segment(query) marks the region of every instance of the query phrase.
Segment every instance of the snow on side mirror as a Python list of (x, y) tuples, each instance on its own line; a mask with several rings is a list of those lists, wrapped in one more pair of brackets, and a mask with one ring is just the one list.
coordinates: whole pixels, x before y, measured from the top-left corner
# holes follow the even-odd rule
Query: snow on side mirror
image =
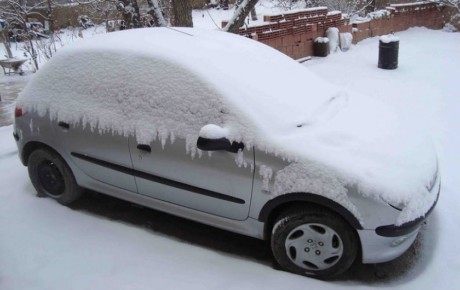
[(228, 130), (217, 125), (211, 124), (209, 124), (202, 127), (199, 133), (199, 137), (209, 139), (218, 139), (227, 138), (229, 133)]
[(223, 150), (231, 152), (236, 153), (240, 150), (244, 150), (244, 144), (240, 142), (230, 142), (228, 138), (228, 130), (219, 126), (212, 124), (208, 124), (200, 129), (199, 137), (197, 141), (197, 145), (198, 149), (205, 151), (218, 151)]

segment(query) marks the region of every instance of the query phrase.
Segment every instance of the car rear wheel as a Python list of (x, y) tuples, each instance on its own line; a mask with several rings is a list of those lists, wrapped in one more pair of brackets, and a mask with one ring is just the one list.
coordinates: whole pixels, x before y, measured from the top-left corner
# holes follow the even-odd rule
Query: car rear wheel
[(31, 181), (37, 192), (37, 196), (46, 196), (54, 199), (64, 205), (68, 205), (80, 197), (83, 190), (78, 186), (70, 169), (63, 159), (56, 153), (50, 150), (42, 149), (37, 149), (29, 155), (28, 164), (28, 170)]
[(337, 215), (325, 209), (319, 208), (307, 208), (305, 209), (293, 208), (282, 213), (276, 220), (272, 231), (271, 244), (272, 251), (276, 260), (282, 268), (288, 271), (306, 276), (324, 279), (331, 278), (340, 274), (347, 270), (354, 261), (357, 255), (358, 243), (354, 230), (341, 218)]

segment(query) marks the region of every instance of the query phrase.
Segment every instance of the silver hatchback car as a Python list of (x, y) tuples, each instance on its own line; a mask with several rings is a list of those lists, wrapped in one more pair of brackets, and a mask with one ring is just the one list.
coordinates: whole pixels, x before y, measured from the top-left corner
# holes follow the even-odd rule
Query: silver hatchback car
[(325, 279), (346, 271), (358, 256), (365, 263), (385, 262), (400, 256), (413, 242), (423, 221), (435, 206), (441, 188), (436, 157), (428, 141), (412, 129), (407, 129), (394, 113), (382, 104), (332, 86), (286, 56), (260, 43), (224, 32), (183, 29), (154, 28), (112, 33), (81, 41), (60, 51), (31, 81), (18, 98), (15, 114), (14, 134), (23, 164), (27, 166), (31, 181), (40, 196), (47, 196), (66, 206), (76, 200), (85, 188), (223, 229), (269, 241), (276, 260), (283, 269), (298, 274)]

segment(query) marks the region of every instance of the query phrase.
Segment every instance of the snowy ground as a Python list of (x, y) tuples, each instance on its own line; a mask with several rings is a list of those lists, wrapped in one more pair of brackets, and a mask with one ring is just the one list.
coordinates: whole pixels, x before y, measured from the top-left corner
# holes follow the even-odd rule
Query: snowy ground
[(12, 124), (13, 120), (13, 115), (15, 104), (16, 97), (32, 76), (32, 74), (28, 74), (23, 76), (16, 75), (7, 77), (0, 77), (0, 100), (1, 98), (0, 107), (0, 126)]
[[(200, 10), (193, 10), (193, 19), (194, 27), (202, 28), (213, 29), (221, 28), (222, 21), (229, 20), (232, 16), (234, 9), (225, 10), (219, 9), (204, 9)], [(271, 14), (286, 10), (278, 5), (274, 5), (274, 2), (268, 1), (259, 1), (254, 8), (256, 8), (257, 20), (253, 20), (252, 18), (247, 18), (246, 24), (251, 25), (263, 22), (263, 15)], [(300, 7), (302, 3), (299, 2)]]
[[(460, 252), (458, 247), (460, 210), (456, 209), (460, 203), (460, 198), (457, 192), (460, 187), (457, 171), (460, 164), (460, 157), (456, 149), (460, 148), (459, 125), (460, 106), (458, 77), (460, 73), (460, 35), (418, 28), (399, 33), (400, 47), (399, 69), (392, 71), (377, 69), (378, 38), (362, 41), (350, 51), (306, 62), (304, 66), (332, 82), (364, 93), (371, 97), (384, 101), (406, 116), (408, 121), (424, 126), (431, 132), (439, 151), (443, 182), (442, 195), (435, 211), (428, 221), (414, 247), (399, 260), (379, 266), (357, 264), (345, 275), (332, 282), (323, 282), (294, 275), (274, 269), (267, 245), (263, 242), (229, 233), (102, 196), (90, 193), (70, 208), (61, 206), (49, 199), (36, 198), (25, 168), (19, 162), (10, 125), (0, 128), (0, 234), (0, 289), (196, 289), (334, 289), (341, 288), (454, 289), (460, 289)], [(0, 83), (8, 83), (2, 75)]]

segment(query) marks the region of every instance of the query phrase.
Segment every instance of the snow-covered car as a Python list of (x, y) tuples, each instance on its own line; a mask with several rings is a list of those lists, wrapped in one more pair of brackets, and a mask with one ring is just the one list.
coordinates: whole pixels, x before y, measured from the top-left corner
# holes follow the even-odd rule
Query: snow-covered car
[(46, 35), (43, 26), (40, 22), (28, 22), (27, 24), (26, 22), (27, 30), (16, 28), (9, 30), (9, 37), (10, 41), (17, 42), (21, 42), (28, 39), (36, 39), (45, 38), (45, 39), (49, 38), (49, 35)]
[(45, 34), (45, 32), (43, 24), (40, 22), (28, 22), (27, 24), (26, 22), (28, 32), (32, 38), (49, 38), (49, 36)]
[(311, 277), (328, 278), (343, 273), (358, 256), (364, 263), (386, 262), (400, 256), (414, 241), (422, 223), (435, 206), (440, 190), (437, 158), (430, 141), (420, 129), (406, 126), (403, 118), (381, 103), (331, 85), (288, 57), (269, 47), (252, 40), (225, 32), (180, 28), (147, 28), (108, 34), (81, 41), (60, 51), (30, 82), (20, 95), (16, 103), (14, 133), (22, 161), (39, 196), (49, 196), (65, 206), (77, 199), (85, 188), (220, 228), (269, 241), (276, 261), (286, 270)]
[(20, 42), (24, 40), (24, 30), (15, 28), (8, 31), (9, 42)]
[(44, 27), (42, 23), (40, 22), (35, 21), (33, 22), (28, 22), (26, 23), (27, 29), (32, 30), (39, 32), (43, 32), (44, 31)]
[(88, 29), (86, 28), (94, 27), (94, 23), (93, 22), (89, 17), (90, 16), (85, 15), (81, 15), (78, 17), (78, 21), (80, 25), (83, 29)]
[(107, 23), (107, 31), (110, 32), (118, 31), (123, 21), (124, 20), (108, 20)]

